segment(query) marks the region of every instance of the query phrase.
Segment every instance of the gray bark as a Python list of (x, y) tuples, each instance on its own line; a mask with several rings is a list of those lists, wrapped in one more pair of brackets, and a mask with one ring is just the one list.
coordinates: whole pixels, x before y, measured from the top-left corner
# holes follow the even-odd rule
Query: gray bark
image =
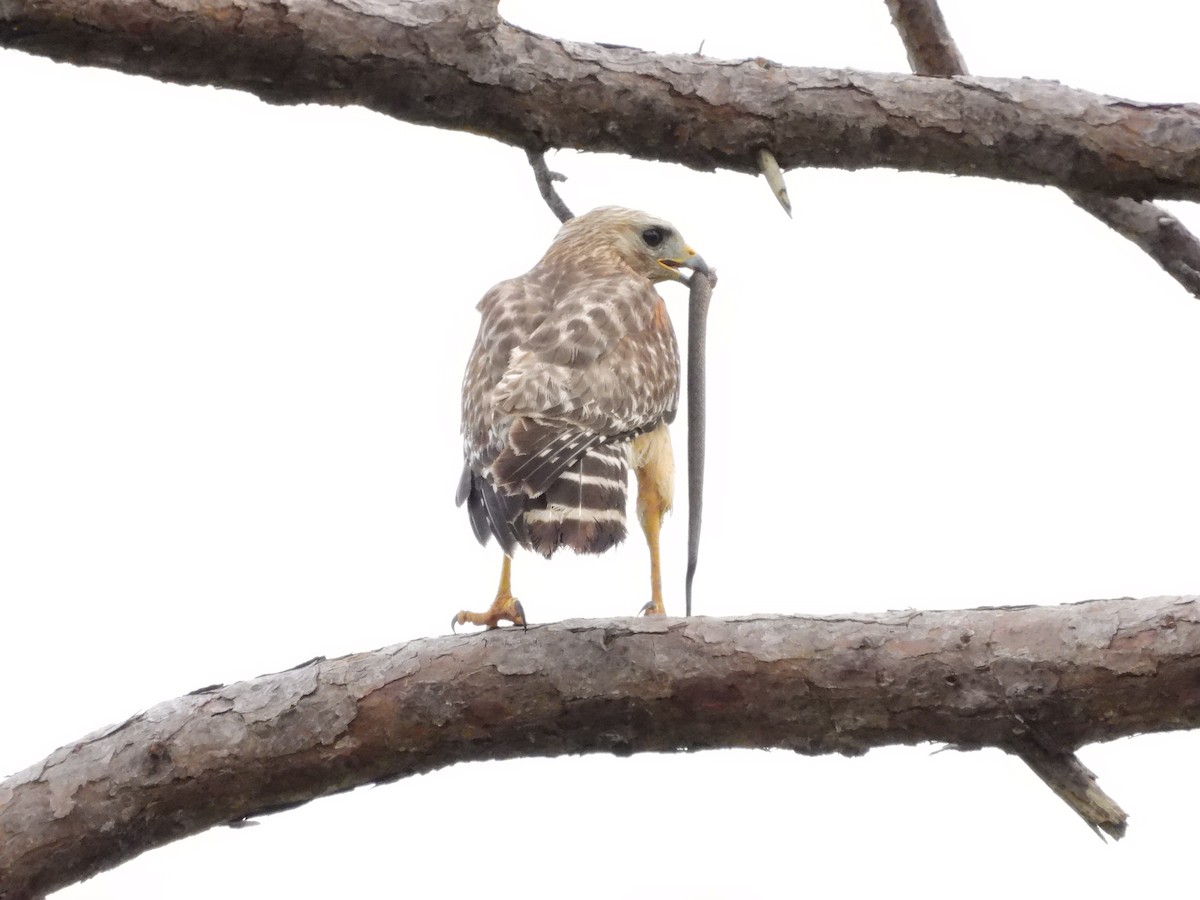
[(1200, 597), (1100, 600), (1071, 606), (891, 613), (865, 616), (590, 620), (416, 641), (332, 660), (313, 660), (294, 669), (227, 686), (206, 687), (87, 736), (0, 784), (0, 899), (36, 897), (183, 836), (304, 803), (318, 797), (470, 760), (590, 753), (670, 752), (711, 748), (786, 748), (804, 754), (860, 754), (873, 747), (934, 741), (962, 748), (1001, 747), (1037, 764), (1086, 807), (1096, 801), (1094, 778), (1071, 764), (1073, 749), (1090, 742), (1200, 725)]
[(480, 133), (533, 151), (563, 147), (677, 162), (705, 171), (720, 167), (754, 174), (758, 149), (769, 148), (782, 166), (887, 167), (999, 178), (1119, 196), (1200, 199), (1200, 106), (1143, 103), (1092, 94), (1049, 82), (1020, 79), (940, 78), (787, 67), (762, 59), (731, 61), (555, 40), (512, 26), (501, 19), (492, 0), (0, 0), (0, 46), (187, 84), (209, 84), (249, 91), (272, 103), (359, 104), (403, 120)]

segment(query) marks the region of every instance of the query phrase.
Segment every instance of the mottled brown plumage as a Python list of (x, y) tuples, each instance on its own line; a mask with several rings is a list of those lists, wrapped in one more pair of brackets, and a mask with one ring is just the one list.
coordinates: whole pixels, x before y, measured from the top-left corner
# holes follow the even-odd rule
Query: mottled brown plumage
[[(483, 544), (494, 535), (508, 556), (518, 544), (548, 556), (565, 545), (579, 552), (602, 552), (625, 537), (626, 484), (633, 440), (673, 421), (678, 401), (680, 360), (675, 335), (655, 282), (681, 278), (678, 267), (704, 268), (704, 264), (667, 222), (637, 211), (606, 206), (566, 222), (542, 259), (527, 274), (496, 284), (478, 304), (482, 319), (463, 382), (462, 428), (465, 462), (456, 502), (466, 503), (474, 532)], [(652, 446), (666, 449), (654, 457), (671, 470), (669, 443), (665, 438)]]

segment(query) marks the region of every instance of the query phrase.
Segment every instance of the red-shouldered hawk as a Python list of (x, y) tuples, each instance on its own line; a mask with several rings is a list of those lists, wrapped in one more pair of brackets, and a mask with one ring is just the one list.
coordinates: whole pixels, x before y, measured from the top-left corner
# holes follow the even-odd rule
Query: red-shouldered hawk
[(517, 544), (549, 556), (564, 545), (578, 552), (600, 553), (624, 539), (627, 471), (632, 463), (638, 480), (638, 512), (651, 554), (651, 598), (642, 611), (663, 615), (658, 538), (662, 516), (672, 504), (674, 466), (667, 426), (676, 417), (681, 366), (676, 339), (656, 282), (684, 279), (680, 267), (708, 273), (708, 268), (670, 223), (638, 211), (606, 206), (567, 221), (537, 265), (524, 275), (496, 284), (477, 305), (483, 317), (463, 381), (462, 427), (465, 463), (455, 502), (466, 503), (473, 531), (483, 545), (494, 535), (505, 554), (499, 591), (486, 613), (458, 612), (453, 623), (495, 626), (502, 620), (524, 625), (524, 610), (511, 593), (511, 556)]

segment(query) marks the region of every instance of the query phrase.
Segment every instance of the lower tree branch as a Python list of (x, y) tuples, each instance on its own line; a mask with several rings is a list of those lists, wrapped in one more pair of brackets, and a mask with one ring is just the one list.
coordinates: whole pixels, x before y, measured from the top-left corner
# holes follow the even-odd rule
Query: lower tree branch
[[(1081, 775), (1052, 772), (1063, 758), (1082, 744), (1146, 732), (1200, 726), (1200, 597), (1099, 600), (1070, 606), (890, 613), (869, 616), (579, 620), (520, 630), (418, 640), (368, 653), (306, 663), (291, 670), (235, 684), (204, 688), (84, 737), (0, 784), (0, 899), (38, 897), (185, 835), (301, 804), (320, 796), (473, 760), (604, 752), (620, 755), (729, 747), (790, 749), (803, 754), (860, 754), (873, 747), (934, 741), (968, 749), (989, 745), (1019, 753), (1046, 779), (1066, 780), (1065, 792), (1104, 806)], [(1113, 805), (1111, 834), (1123, 827), (1123, 814)], [(1038, 753), (1026, 744), (1036, 734)]]
[[(1080, 207), (1138, 246), (1195, 297), (1200, 298), (1200, 241), (1172, 214), (1150, 202), (1104, 195), (1080, 190), (1067, 190), (1068, 196)], [(910, 64), (915, 74), (945, 77), (968, 74), (965, 61), (951, 35), (936, 0), (885, 0), (905, 47)]]

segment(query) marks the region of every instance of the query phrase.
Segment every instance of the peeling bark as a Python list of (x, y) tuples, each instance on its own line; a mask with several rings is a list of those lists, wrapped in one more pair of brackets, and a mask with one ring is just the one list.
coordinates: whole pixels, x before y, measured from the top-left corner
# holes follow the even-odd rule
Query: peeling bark
[(702, 170), (724, 168), (754, 174), (758, 148), (771, 148), (781, 166), (880, 167), (984, 176), (1136, 198), (1200, 199), (1200, 107), (1187, 104), (1148, 104), (1087, 93), (1050, 82), (1021, 79), (938, 78), (787, 67), (761, 59), (726, 61), (691, 55), (658, 55), (636, 49), (556, 40), (516, 28), (500, 18), (492, 0), (0, 0), (0, 46), (167, 80), (242, 89), (273, 103), (358, 104), (403, 120), (476, 132), (532, 151), (563, 147), (677, 162)]
[(206, 687), (87, 736), (0, 784), (0, 899), (36, 897), (178, 838), (374, 782), (385, 782), (463, 761), (603, 752), (619, 755), (729, 747), (785, 748), (804, 754), (859, 754), (872, 747), (935, 741), (961, 748), (992, 746), (1037, 758), (1086, 800), (1090, 773), (1065, 771), (1061, 760), (1082, 744), (1146, 732), (1200, 726), (1200, 596), (1096, 601), (1068, 606), (891, 613), (871, 616), (576, 620), (541, 627), (420, 640), (332, 660), (313, 660), (294, 669), (227, 686)]

